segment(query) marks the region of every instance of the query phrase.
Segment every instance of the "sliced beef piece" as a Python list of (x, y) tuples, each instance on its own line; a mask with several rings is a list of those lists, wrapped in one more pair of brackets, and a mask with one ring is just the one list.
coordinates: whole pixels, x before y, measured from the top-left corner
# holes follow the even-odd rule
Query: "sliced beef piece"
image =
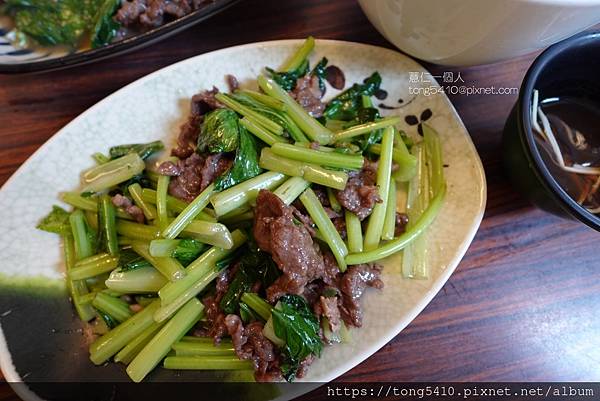
[(128, 197), (118, 194), (112, 197), (112, 202), (115, 207), (123, 209), (127, 213), (138, 223), (144, 223), (145, 219), (144, 213), (138, 206), (134, 205), (132, 201)]
[(123, 0), (120, 7), (115, 16), (115, 20), (121, 24), (124, 29), (136, 28), (132, 31), (147, 30), (158, 27), (167, 21), (185, 16), (193, 11), (204, 7), (213, 2), (215, 0)]
[[(246, 344), (251, 346), (253, 350), (253, 354), (252, 358), (255, 366), (255, 375), (259, 381), (263, 380), (263, 381), (273, 375), (272, 369), (269, 369), (278, 358), (273, 345), (263, 334), (263, 323), (258, 321), (249, 323), (246, 327), (245, 330), (248, 340)], [(279, 370), (277, 364), (277, 372)]]
[(192, 11), (192, 5), (190, 0), (169, 0), (164, 6), (164, 13), (170, 15), (176, 18), (180, 18), (188, 14)]
[(347, 234), (345, 218), (343, 217), (336, 217), (338, 218), (333, 218), (332, 221), (341, 238), (346, 240)]
[(311, 75), (306, 76), (298, 79), (295, 87), (291, 94), (294, 99), (313, 117), (317, 118), (322, 116), (326, 106), (321, 100), (322, 95), (321, 90), (319, 87), (318, 78)]
[(377, 163), (371, 162), (366, 159), (363, 168), (359, 171), (350, 172), (348, 181), (344, 190), (337, 192), (336, 197), (340, 204), (346, 209), (356, 214), (361, 221), (370, 215), (375, 204), (382, 201), (379, 195), (376, 183)]
[(396, 212), (396, 216), (395, 231), (394, 236), (398, 236), (405, 232), (409, 221), (408, 216), (407, 214), (403, 213)]
[(302, 296), (306, 301), (308, 305), (314, 305), (318, 303), (319, 298), (322, 291), (323, 284), (318, 281), (314, 281), (307, 284), (304, 289)]
[(238, 90), (239, 88), (239, 82), (235, 76), (230, 74), (228, 74), (225, 76), (230, 92), (234, 92)]
[(326, 284), (330, 286), (334, 286), (337, 282), (340, 275), (341, 274), (336, 259), (331, 251), (328, 250), (323, 253), (324, 268), (323, 273), (320, 277), (322, 281)]
[(293, 214), (304, 226), (312, 237), (316, 237), (316, 232), (314, 223), (311, 218), (307, 215), (301, 212), (296, 208), (292, 206), (293, 208)]
[(334, 211), (331, 207), (324, 207), (324, 209), (328, 217), (333, 220), (337, 218), (340, 218), (344, 215), (340, 212), (338, 212)]
[(141, 25), (147, 28), (154, 28), (162, 25), (165, 21), (165, 16), (169, 16), (168, 20), (176, 18), (180, 18), (192, 12), (192, 4), (190, 0), (147, 0), (147, 7), (145, 12), (139, 16), (139, 21)]
[(244, 349), (244, 346), (247, 342), (247, 337), (245, 334), (243, 324), (240, 317), (233, 314), (228, 314), (225, 319), (225, 324), (232, 341), (236, 355), (241, 359), (249, 359), (252, 354), (251, 350)]
[(300, 362), (300, 366), (296, 372), (296, 376), (297, 378), (301, 378), (305, 376), (308, 370), (308, 367), (314, 362), (315, 358), (315, 356), (311, 354), (311, 355), (307, 356), (304, 360)]
[[(293, 214), (299, 222), (303, 224), (313, 238), (316, 236), (315, 224), (310, 216), (306, 214), (306, 210), (301, 211), (294, 206), (290, 206), (293, 208)], [(324, 207), (325, 211), (330, 219), (332, 219), (334, 225), (342, 237), (344, 239), (346, 235), (345, 224), (345, 220), (340, 213), (336, 212), (332, 209), (328, 207)]]
[(215, 154), (204, 157), (194, 153), (186, 159), (177, 162), (176, 164), (168, 161), (161, 164), (158, 169), (161, 174), (173, 176), (169, 185), (169, 193), (176, 198), (189, 202), (193, 201), (200, 193), (218, 177), (230, 168), (233, 161), (230, 156), (224, 153)]
[[(323, 206), (325, 208), (330, 206), (325, 187), (314, 185), (311, 188)], [(309, 215), (306, 209), (302, 203), (299, 198), (298, 198), (293, 201), (292, 206), (300, 213), (305, 215)]]
[[(279, 267), (284, 272), (267, 290), (267, 300), (272, 303), (274, 303), (282, 296), (286, 294), (302, 294), (304, 287), (312, 278), (312, 271), (319, 268), (313, 265), (307, 266), (302, 266), (302, 259), (306, 259), (306, 253), (313, 253), (318, 256), (318, 252), (317, 248), (313, 248), (304, 254), (298, 252), (297, 249), (290, 251), (298, 254), (297, 259), (293, 262)], [(310, 256), (307, 258), (311, 258), (314, 256)]]
[(314, 186), (312, 189), (316, 196), (320, 202), (324, 207), (328, 207), (331, 205), (330, 204), (325, 187), (318, 186)]
[(207, 323), (206, 328), (206, 336), (213, 338), (215, 345), (220, 344), (222, 338), (228, 334), (226, 325), (225, 324), (225, 314), (220, 311), (217, 301), (211, 296), (204, 298), (202, 301), (205, 307)]
[(253, 234), (258, 246), (263, 250), (271, 254), (274, 260), (283, 273), (267, 290), (267, 298), (270, 302), (274, 302), (283, 294), (302, 294), (307, 283), (323, 276), (325, 267), (322, 256), (317, 246), (312, 240), (310, 233), (304, 226), (295, 224), (293, 220), (293, 208), (284, 204), (281, 199), (268, 190), (261, 190), (258, 195), (255, 213)]
[(159, 166), (159, 171), (165, 171), (173, 172), (178, 171), (179, 173), (171, 179), (169, 186), (169, 192), (172, 196), (190, 203), (201, 191), (201, 185), (202, 181), (201, 176), (201, 172), (205, 162), (205, 159), (201, 156), (195, 153), (194, 153), (186, 159), (178, 161), (175, 168), (169, 164), (171, 162), (165, 162)]
[(181, 125), (179, 134), (177, 140), (177, 145), (172, 149), (171, 154), (181, 159), (187, 158), (193, 154), (196, 148), (201, 125), (204, 117), (200, 115), (191, 115), (185, 123)]
[(181, 125), (176, 147), (172, 150), (171, 154), (182, 159), (191, 156), (196, 148), (202, 122), (206, 113), (222, 106), (216, 99), (215, 95), (220, 91), (214, 86), (212, 89), (203, 91), (193, 96), (191, 100), (190, 114), (187, 121)]
[(166, 4), (166, 0), (147, 0), (147, 6), (145, 12), (139, 16), (139, 23), (146, 28), (150, 29), (158, 27), (164, 23), (164, 9)]
[(122, 25), (127, 26), (132, 25), (137, 22), (141, 14), (145, 12), (146, 8), (146, 0), (125, 0), (121, 2), (121, 5), (115, 16), (115, 20)]
[[(344, 240), (346, 235), (344, 215), (333, 210), (330, 206), (330, 203), (325, 188), (317, 186), (313, 186), (313, 191), (323, 206), (325, 211), (336, 227), (336, 228)], [(304, 206), (297, 198), (292, 204), (294, 217), (295, 216), (307, 229), (313, 238), (316, 234), (315, 225)]]
[(179, 163), (176, 163), (172, 161), (166, 161), (162, 163), (161, 163), (157, 169), (157, 171), (160, 175), (164, 175), (173, 177), (174, 176), (178, 176), (183, 172), (182, 168)]
[(222, 337), (228, 334), (227, 328), (225, 324), (225, 314), (221, 311), (220, 306), (221, 300), (227, 291), (230, 283), (235, 275), (240, 264), (235, 264), (232, 268), (224, 270), (216, 279), (216, 292), (212, 295), (208, 295), (201, 300), (205, 307), (206, 321), (207, 321), (206, 328), (207, 328), (206, 335), (209, 337), (213, 337), (215, 344), (219, 344)]
[(210, 154), (205, 160), (204, 166), (201, 171), (201, 187), (200, 191), (204, 190), (210, 184), (215, 181), (215, 179), (230, 169), (233, 163), (231, 156), (224, 153)]
[(349, 266), (347, 271), (340, 276), (338, 286), (341, 291), (342, 295), (339, 305), (342, 318), (346, 324), (358, 327), (362, 326), (362, 311), (360, 305), (360, 299), (367, 287), (373, 287), (378, 289), (382, 289), (384, 285), (380, 278), (382, 267), (376, 264), (361, 264), (357, 265)]
[(340, 311), (338, 305), (338, 297), (330, 297), (320, 296), (318, 303), (315, 303), (314, 309), (316, 316), (323, 316), (327, 318), (329, 323), (330, 328), (333, 332), (337, 332), (341, 326), (341, 318)]
[(255, 373), (255, 379), (260, 382), (269, 381), (273, 381), (281, 379), (280, 369), (278, 363), (278, 357), (274, 345), (262, 334), (263, 323), (257, 321), (251, 323), (244, 327), (239, 316), (231, 314), (225, 317), (225, 324), (233, 343), (236, 354), (240, 359), (253, 361)]
[(193, 96), (191, 100), (191, 115), (203, 115), (215, 109), (224, 107), (214, 96), (219, 93), (219, 89), (214, 86), (211, 90), (206, 90), (199, 93)]
[(258, 293), (262, 287), (262, 282), (259, 280), (257, 280), (252, 286), (250, 290), (250, 292), (254, 293)]

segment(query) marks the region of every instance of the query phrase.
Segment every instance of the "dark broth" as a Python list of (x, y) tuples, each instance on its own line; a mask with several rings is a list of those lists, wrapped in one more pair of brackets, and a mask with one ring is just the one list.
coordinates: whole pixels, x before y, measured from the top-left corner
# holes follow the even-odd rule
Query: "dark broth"
[[(600, 105), (589, 100), (568, 97), (546, 99), (540, 104), (544, 113), (548, 118), (553, 132), (558, 143), (566, 165), (576, 164), (589, 167), (600, 167)], [(600, 207), (600, 192), (595, 184), (598, 179), (598, 175), (587, 175), (568, 172), (560, 168), (555, 161), (554, 155), (549, 145), (540, 139), (538, 145), (542, 157), (551, 174), (566, 192), (576, 201), (589, 209), (595, 209)]]

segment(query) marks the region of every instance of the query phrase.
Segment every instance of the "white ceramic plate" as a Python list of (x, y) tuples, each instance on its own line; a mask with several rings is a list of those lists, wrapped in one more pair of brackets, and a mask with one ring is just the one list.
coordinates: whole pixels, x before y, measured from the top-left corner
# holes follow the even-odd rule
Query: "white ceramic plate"
[[(61, 287), (62, 256), (58, 236), (36, 230), (35, 225), (57, 202), (58, 192), (78, 188), (80, 171), (94, 164), (90, 156), (94, 152), (106, 152), (111, 145), (164, 139), (169, 147), (177, 136), (178, 128), (188, 114), (189, 98), (200, 90), (217, 86), (226, 90), (224, 75), (230, 73), (238, 77), (242, 85), (251, 85), (264, 66), (277, 67), (301, 42), (296, 39), (252, 44), (230, 48), (194, 57), (158, 71), (129, 85), (95, 105), (61, 130), (28, 160), (0, 191), (0, 259), (3, 288), (34, 287), (40, 282), (29, 278), (42, 277), (45, 284)], [(467, 132), (455, 110), (445, 95), (409, 95), (409, 86), (435, 85), (435, 81), (419, 64), (397, 52), (368, 45), (338, 41), (318, 40), (312, 63), (324, 56), (345, 71), (347, 86), (359, 82), (374, 71), (379, 71), (383, 78), (382, 87), (390, 94), (384, 103), (391, 106), (403, 106), (394, 110), (383, 110), (383, 114), (415, 115), (418, 120), (425, 109), (432, 110), (432, 116), (426, 121), (441, 134), (448, 192), (442, 211), (428, 233), (429, 246), (428, 261), (431, 273), (430, 280), (408, 280), (401, 277), (399, 258), (393, 257), (384, 261), (384, 291), (369, 290), (363, 300), (365, 314), (363, 328), (352, 330), (352, 343), (327, 347), (320, 360), (313, 364), (304, 380), (327, 382), (349, 370), (378, 350), (409, 324), (443, 286), (465, 253), (481, 221), (485, 206), (486, 186), (481, 162)], [(30, 373), (39, 380), (43, 373), (23, 371), (30, 368), (19, 361), (23, 354), (15, 335), (8, 332), (9, 318), (20, 312), (13, 307), (14, 299), (0, 297), (0, 316), (10, 311), (9, 315), (0, 318), (4, 334), (0, 331), (0, 360), (2, 369), (8, 381), (19, 381)], [(68, 352), (57, 353), (47, 352), (44, 360), (53, 359), (54, 366), (71, 357)], [(107, 366), (87, 372), (77, 379), (88, 380), (112, 369)], [(63, 335), (62, 340), (84, 343), (80, 352), (85, 353), (85, 338), (77, 333)], [(411, 83), (411, 73), (423, 73), (432, 83)], [(53, 380), (73, 380), (72, 370), (58, 376), (53, 372)], [(417, 126), (403, 123), (398, 127), (415, 134)], [(28, 354), (29, 367), (36, 362), (31, 350)], [(337, 93), (328, 87), (327, 98)], [(86, 371), (84, 356), (80, 371)], [(54, 319), (50, 313), (45, 319)]]

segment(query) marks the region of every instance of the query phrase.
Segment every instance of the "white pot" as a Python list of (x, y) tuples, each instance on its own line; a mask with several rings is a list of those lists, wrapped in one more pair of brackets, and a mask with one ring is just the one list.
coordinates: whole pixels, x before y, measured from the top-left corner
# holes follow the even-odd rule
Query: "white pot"
[(403, 51), (417, 58), (438, 64), (460, 66), (486, 64), (528, 53), (548, 46), (600, 22), (600, 0), (359, 0), (361, 7), (373, 25), (391, 42)]

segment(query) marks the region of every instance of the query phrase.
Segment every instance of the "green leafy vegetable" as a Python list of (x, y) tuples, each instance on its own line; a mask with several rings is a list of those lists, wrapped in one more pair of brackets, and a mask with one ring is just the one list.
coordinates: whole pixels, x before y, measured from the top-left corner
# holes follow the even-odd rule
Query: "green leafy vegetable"
[(105, 194), (98, 198), (98, 240), (96, 246), (96, 252), (99, 253), (105, 251), (113, 255), (117, 255), (119, 252), (116, 227), (116, 210), (109, 196)]
[(319, 323), (317, 318), (311, 311), (306, 301), (301, 297), (297, 295), (285, 295), (279, 299), (278, 306), (272, 310), (272, 319), (275, 335), (285, 342), (282, 353), (282, 359), (281, 370), (284, 377), (288, 382), (293, 380), (301, 362), (307, 357), (312, 354), (319, 356), (322, 350), (323, 345), (319, 335)]
[(258, 320), (257, 316), (248, 305), (243, 302), (239, 302), (239, 313), (242, 320), (246, 324), (253, 321)]
[(215, 190), (220, 191), (228, 188), (254, 177), (260, 174), (261, 170), (258, 161), (258, 152), (256, 144), (253, 137), (242, 127), (239, 128), (239, 144), (233, 164), (232, 168), (215, 180)]
[(318, 79), (318, 84), (322, 94), (323, 93), (324, 93), (326, 89), (325, 82), (325, 73), (326, 67), (328, 63), (328, 59), (325, 57), (323, 57), (311, 72), (311, 75), (316, 76)]
[[(408, 149), (409, 150), (411, 149), (414, 144), (414, 143), (413, 139), (408, 136), (405, 131), (399, 131), (398, 135), (400, 136), (400, 140), (402, 140)], [(395, 144), (396, 142), (396, 137), (395, 139)]]
[(269, 74), (272, 79), (281, 86), (284, 90), (289, 91), (293, 90), (295, 88), (297, 80), (305, 75), (309, 72), (309, 62), (306, 58), (297, 69), (287, 72), (278, 72), (272, 69), (267, 67), (266, 70)]
[(112, 329), (119, 325), (119, 322), (114, 318), (110, 315), (96, 308), (97, 313), (102, 319), (105, 322), (109, 329)]
[(361, 124), (374, 121), (381, 118), (380, 114), (378, 109), (373, 107), (366, 107), (358, 109), (356, 118), (354, 119), (355, 124)]
[(70, 233), (71, 228), (70, 226), (69, 219), (70, 213), (58, 206), (53, 206), (51, 211), (37, 226), (38, 229), (57, 234), (64, 235)]
[(129, 248), (120, 252), (119, 261), (119, 270), (121, 272), (134, 270), (145, 267), (152, 267), (152, 265), (145, 259)]
[(137, 175), (126, 181), (125, 181), (117, 186), (117, 190), (111, 191), (111, 195), (114, 195), (116, 193), (121, 193), (125, 196), (130, 197), (129, 191), (129, 187), (134, 184), (139, 184), (143, 188), (155, 188), (156, 184), (149, 178), (145, 171)]
[(220, 305), (221, 309), (229, 314), (237, 312), (240, 298), (243, 293), (249, 292), (255, 283), (260, 280), (264, 288), (270, 286), (279, 275), (279, 271), (271, 257), (267, 253), (260, 251), (254, 245), (249, 245), (248, 249), (240, 259), (238, 270), (234, 278), (228, 288), (228, 290), (221, 300)]
[(325, 110), (324, 115), (329, 119), (349, 121), (357, 118), (358, 112), (362, 107), (362, 95), (373, 96), (380, 87), (381, 83), (381, 77), (378, 72), (374, 72), (371, 76), (365, 79), (362, 84), (355, 84), (351, 87), (330, 101)]
[(176, 258), (184, 267), (188, 265), (193, 261), (199, 257), (202, 252), (206, 249), (206, 245), (194, 239), (182, 239), (178, 244), (172, 254), (172, 257)]
[(93, 154), (92, 157), (96, 162), (98, 165), (106, 163), (111, 160), (110, 159), (110, 158), (103, 154), (99, 152), (97, 152)]
[(198, 139), (198, 152), (203, 152), (207, 150), (211, 153), (227, 152), (231, 152), (235, 151), (239, 143), (239, 126), (237, 113), (229, 109), (216, 109), (206, 115), (203, 123), (201, 127), (201, 133)]
[(94, 17), (101, 6), (102, 0), (7, 0), (4, 7), (6, 12), (13, 17), (17, 30), (22, 32), (42, 45), (58, 45), (62, 44), (74, 47), (78, 45), (85, 32), (89, 30), (94, 24)]
[(121, 4), (121, 0), (104, 0), (98, 10), (94, 18), (95, 22), (92, 29), (91, 42), (92, 48), (97, 48), (109, 44), (116, 35), (121, 26), (113, 17), (113, 16)]
[(283, 127), (288, 134), (296, 141), (303, 142), (308, 142), (308, 141), (298, 126), (284, 113), (267, 106), (267, 105), (261, 103), (247, 94), (239, 92), (232, 95), (233, 98), (237, 101), (266, 117), (277, 124)]
[[(361, 102), (356, 111), (356, 117), (348, 123), (344, 125), (344, 129), (357, 125), (375, 121), (381, 118), (379, 110), (373, 106), (370, 95), (361, 95)], [(353, 143), (358, 146), (361, 152), (363, 152), (370, 146), (381, 141), (383, 133), (383, 129), (379, 129), (355, 138)]]
[[(370, 146), (381, 141), (383, 134), (383, 129), (378, 129), (370, 133), (357, 138), (355, 142), (360, 148), (363, 152)], [(361, 124), (374, 121), (380, 118), (379, 111), (375, 108), (367, 107), (359, 110), (357, 116), (356, 120), (357, 124)]]
[(138, 144), (128, 144), (111, 147), (109, 151), (110, 159), (113, 160), (121, 157), (131, 153), (137, 153), (142, 159), (146, 159), (153, 154), (164, 149), (164, 145), (162, 141), (154, 141), (154, 142)]
[(218, 270), (222, 270), (228, 267), (236, 260), (241, 256), (241, 249), (236, 250), (233, 254), (230, 254), (216, 263), (215, 265)]

